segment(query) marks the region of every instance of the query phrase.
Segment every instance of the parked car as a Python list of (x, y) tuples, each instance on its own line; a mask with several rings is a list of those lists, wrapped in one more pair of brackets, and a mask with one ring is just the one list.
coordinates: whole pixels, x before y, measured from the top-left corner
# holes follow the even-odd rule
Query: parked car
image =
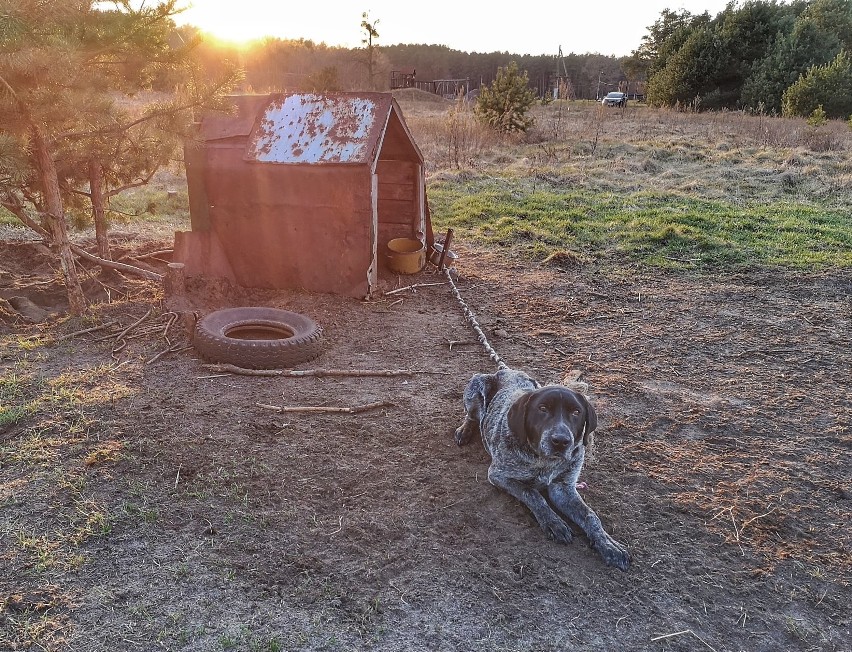
[(618, 92), (609, 92), (601, 101), (604, 106), (612, 106), (621, 107), (625, 106), (627, 101), (627, 97), (626, 93)]

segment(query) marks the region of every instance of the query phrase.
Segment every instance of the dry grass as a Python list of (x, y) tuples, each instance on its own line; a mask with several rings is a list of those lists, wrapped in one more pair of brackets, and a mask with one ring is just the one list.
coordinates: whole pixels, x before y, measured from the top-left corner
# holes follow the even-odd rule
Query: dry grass
[[(731, 198), (744, 200), (761, 197), (802, 196), (819, 198), (837, 206), (852, 203), (852, 131), (843, 121), (832, 121), (822, 127), (809, 127), (803, 119), (778, 118), (736, 112), (692, 113), (630, 105), (625, 110), (605, 109), (593, 102), (557, 102), (533, 108), (537, 124), (520, 142), (514, 137), (500, 138), (471, 123), (470, 109), (402, 102), (403, 110), (433, 175), (455, 167), (484, 174), (513, 172), (520, 176), (557, 175), (567, 183), (604, 192), (622, 193), (638, 190), (687, 193), (706, 198)], [(464, 120), (465, 134), (454, 137), (453, 124)]]

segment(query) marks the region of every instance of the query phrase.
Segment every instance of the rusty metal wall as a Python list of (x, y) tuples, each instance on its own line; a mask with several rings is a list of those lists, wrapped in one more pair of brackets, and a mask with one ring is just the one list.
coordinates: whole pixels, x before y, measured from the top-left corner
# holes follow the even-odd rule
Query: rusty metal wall
[(367, 272), (373, 263), (373, 219), (370, 170), (367, 166), (282, 166), (235, 160), (235, 149), (214, 147), (208, 150), (206, 181), (211, 227), (223, 246), (238, 283), (247, 287), (290, 288), (364, 296), (369, 292)]

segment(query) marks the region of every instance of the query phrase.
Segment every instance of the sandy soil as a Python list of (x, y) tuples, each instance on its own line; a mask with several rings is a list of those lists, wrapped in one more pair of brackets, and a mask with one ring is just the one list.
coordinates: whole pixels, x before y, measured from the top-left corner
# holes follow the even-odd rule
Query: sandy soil
[[(304, 368), (405, 369), (431, 372), (391, 378), (263, 378), (216, 374), (189, 349), (146, 362), (170, 344), (186, 342), (178, 328), (133, 339), (114, 354), (114, 340), (95, 341), (155, 309), (140, 329), (168, 324), (157, 287), (92, 275), (87, 290), (101, 301), (89, 325), (49, 317), (42, 324), (26, 324), (7, 308), (0, 372), (23, 388), (9, 400), (26, 403), (59, 378), (77, 402), (50, 395), (34, 412), (0, 428), (0, 649), (101, 650), (851, 650), (852, 558), (849, 373), (852, 280), (847, 272), (691, 276), (601, 263), (542, 266), (460, 246), (459, 286), (506, 362), (550, 383), (581, 372), (602, 422), (585, 472), (586, 498), (615, 537), (629, 545), (634, 561), (628, 573), (605, 567), (581, 535), (567, 547), (549, 542), (524, 507), (486, 482), (488, 459), (479, 443), (459, 449), (451, 437), (462, 416), (461, 392), (471, 374), (495, 368), (475, 341), (446, 285), (426, 287), (370, 301), (288, 292), (237, 292), (221, 287), (192, 285), (194, 306), (201, 312), (232, 305), (269, 305), (309, 314), (324, 327), (325, 353)], [(6, 242), (0, 250), (0, 297), (25, 296), (48, 313), (62, 301), (55, 274), (33, 245)], [(353, 406), (387, 400), (394, 406), (360, 414), (280, 414), (256, 405)], [(121, 326), (52, 343), (49, 337), (112, 320)], [(425, 272), (400, 283), (439, 281)]]

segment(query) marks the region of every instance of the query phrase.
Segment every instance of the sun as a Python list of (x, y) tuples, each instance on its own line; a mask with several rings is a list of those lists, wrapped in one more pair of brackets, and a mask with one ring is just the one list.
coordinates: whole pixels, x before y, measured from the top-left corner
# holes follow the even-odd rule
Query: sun
[(264, 20), (264, 10), (250, 2), (240, 2), (213, 0), (197, 0), (175, 17), (177, 23), (193, 25), (220, 42), (233, 45), (244, 45), (261, 38), (272, 35), (271, 20)]
[(321, 5), (324, 13), (320, 16), (317, 3), (294, 3), (277, 0), (183, 0), (183, 10), (174, 17), (178, 25), (194, 25), (207, 34), (221, 41), (232, 44), (243, 45), (268, 37), (299, 40), (303, 38), (319, 43), (349, 47), (358, 44), (360, 37), (359, 26), (361, 18), (361, 9), (347, 1), (339, 0), (324, 0)]

